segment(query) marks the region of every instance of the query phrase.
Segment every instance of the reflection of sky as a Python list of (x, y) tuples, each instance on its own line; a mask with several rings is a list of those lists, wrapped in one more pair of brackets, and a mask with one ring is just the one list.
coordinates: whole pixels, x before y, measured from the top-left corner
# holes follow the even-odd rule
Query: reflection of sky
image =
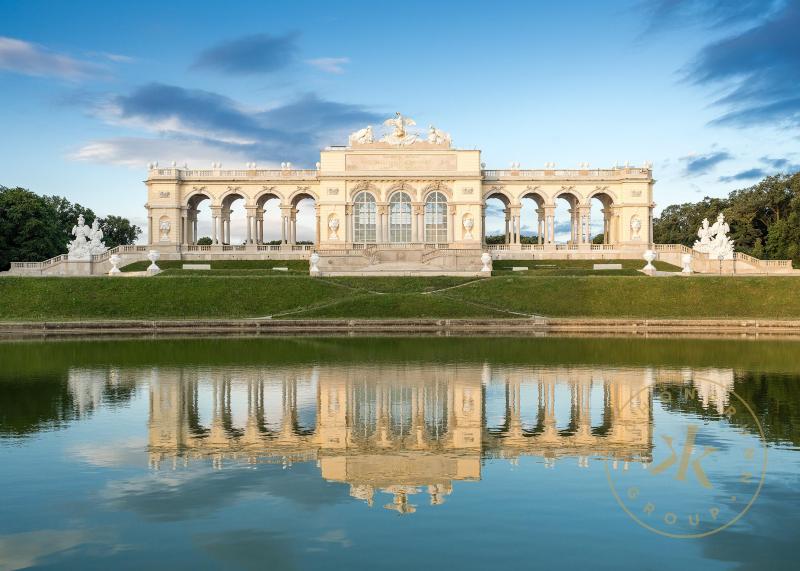
[[(798, 463), (797, 452), (780, 448), (771, 450), (769, 479), (760, 499), (745, 520), (724, 534), (698, 541), (670, 541), (638, 527), (617, 505), (608, 488), (603, 462), (593, 458), (587, 468), (579, 468), (575, 457), (560, 458), (551, 469), (538, 457), (485, 460), (479, 482), (456, 481), (444, 505), (429, 506), (424, 492), (411, 497), (418, 512), (405, 518), (380, 508), (392, 498), (382, 493), (372, 509), (348, 496), (348, 486), (323, 480), (314, 462), (288, 466), (227, 461), (221, 470), (212, 470), (209, 461), (192, 461), (185, 467), (148, 470), (145, 446), (149, 402), (147, 390), (141, 387), (126, 407), (101, 408), (60, 432), (46, 432), (12, 447), (0, 442), (0, 487), (8, 492), (0, 504), (0, 559), (10, 570), (34, 562), (56, 568), (142, 568), (155, 561), (179, 561), (184, 568), (263, 568), (267, 561), (275, 568), (317, 569), (379, 567), (389, 569), (429, 568), (445, 566), (461, 569), (520, 568), (533, 561), (540, 567), (608, 569), (643, 568), (726, 569), (739, 560), (756, 569), (758, 561), (773, 560), (777, 569), (793, 554), (796, 543)], [(685, 416), (655, 405), (656, 436), (685, 428)], [(498, 420), (504, 391), (501, 383), (487, 385), (487, 423)], [(729, 444), (737, 429), (712, 422), (706, 427), (713, 442)], [(709, 471), (730, 469), (722, 455), (718, 465), (709, 464)]]

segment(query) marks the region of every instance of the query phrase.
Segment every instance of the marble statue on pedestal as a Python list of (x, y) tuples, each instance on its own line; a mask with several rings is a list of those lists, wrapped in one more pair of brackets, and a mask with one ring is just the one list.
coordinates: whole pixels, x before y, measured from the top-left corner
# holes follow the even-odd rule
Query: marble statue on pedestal
[(429, 125), (428, 137), (427, 141), (430, 143), (439, 145), (440, 144), (445, 144), (449, 146), (451, 143), (451, 138), (450, 134), (438, 129), (432, 125)]
[(103, 233), (99, 226), (99, 222), (96, 218), (91, 227), (85, 224), (85, 219), (82, 214), (78, 216), (77, 224), (71, 229), (71, 234), (75, 237), (68, 245), (68, 260), (73, 261), (91, 261), (91, 256), (104, 253), (107, 249), (103, 243)]
[(354, 145), (365, 144), (370, 144), (374, 142), (374, 137), (372, 127), (373, 126), (369, 125), (367, 127), (354, 132), (349, 136), (349, 143), (352, 147)]
[(385, 120), (384, 125), (393, 128), (392, 131), (384, 136), (380, 141), (392, 145), (403, 146), (412, 144), (416, 142), (418, 138), (417, 134), (408, 132), (406, 128), (410, 126), (415, 126), (416, 122), (412, 119), (404, 116), (400, 113), (396, 111), (396, 117)]
[(92, 223), (90, 237), (90, 251), (92, 255), (97, 255), (106, 252), (108, 248), (104, 245), (103, 241), (104, 235), (99, 225), (99, 220), (95, 219)]
[(719, 260), (732, 260), (734, 257), (734, 242), (727, 236), (731, 228), (724, 218), (724, 214), (720, 213), (717, 218), (716, 222), (710, 226), (707, 218), (703, 220), (702, 225), (697, 234), (699, 239), (694, 244), (693, 248), (698, 251), (708, 254), (710, 259)]

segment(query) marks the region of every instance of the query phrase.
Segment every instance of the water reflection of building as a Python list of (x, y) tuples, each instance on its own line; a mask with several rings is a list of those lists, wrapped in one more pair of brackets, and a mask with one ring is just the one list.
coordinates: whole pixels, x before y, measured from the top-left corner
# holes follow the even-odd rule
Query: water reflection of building
[(349, 484), (351, 495), (372, 504), (376, 491), (392, 493), (394, 500), (385, 507), (404, 513), (415, 510), (408, 498), (425, 490), (432, 504), (442, 503), (456, 480), (479, 480), (482, 457), (517, 458), (524, 455), (540, 456), (550, 466), (560, 457), (577, 457), (579, 466), (587, 467), (590, 458), (598, 456), (626, 461), (648, 461), (651, 447), (651, 401), (645, 387), (653, 381), (647, 370), (602, 370), (582, 368), (516, 368), (429, 365), (387, 365), (223, 371), (160, 370), (151, 372), (149, 440), (152, 466), (209, 456), (218, 467), (227, 459), (284, 462), (316, 460), (324, 479)]

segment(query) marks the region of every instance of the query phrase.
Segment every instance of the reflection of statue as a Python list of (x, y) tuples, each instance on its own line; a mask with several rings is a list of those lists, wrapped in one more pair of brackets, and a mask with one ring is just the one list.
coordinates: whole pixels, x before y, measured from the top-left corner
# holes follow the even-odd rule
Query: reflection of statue
[(451, 143), (451, 138), (450, 134), (436, 128), (432, 125), (429, 125), (428, 138), (428, 142), (434, 144), (445, 144), (449, 146)]
[(406, 127), (416, 125), (414, 120), (403, 116), (398, 112), (396, 112), (396, 117), (385, 120), (384, 125), (393, 128), (393, 131), (384, 136), (380, 141), (395, 145), (409, 145), (417, 141), (417, 134), (407, 132)]
[(103, 232), (100, 228), (98, 219), (95, 219), (92, 224), (90, 236), (91, 241), (90, 246), (91, 255), (96, 255), (104, 253), (107, 249), (102, 241), (104, 236)]
[(367, 127), (354, 132), (349, 136), (349, 143), (351, 146), (357, 144), (369, 144), (374, 142), (373, 130), (371, 125), (367, 126)]
[(163, 220), (160, 224), (159, 228), (161, 233), (160, 238), (161, 241), (169, 241), (169, 234), (171, 226), (170, 222), (167, 220)]
[(78, 216), (77, 224), (72, 228), (71, 233), (75, 238), (68, 245), (68, 259), (75, 261), (89, 261), (91, 258), (91, 245), (89, 241), (91, 236), (91, 231), (90, 227), (86, 225), (84, 216), (82, 214)]

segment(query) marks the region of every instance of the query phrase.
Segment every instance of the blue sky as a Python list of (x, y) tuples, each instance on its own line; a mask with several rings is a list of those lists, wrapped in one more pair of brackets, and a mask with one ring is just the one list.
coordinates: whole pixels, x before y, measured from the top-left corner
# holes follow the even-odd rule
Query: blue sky
[(0, 153), (0, 184), (66, 196), (99, 212), (121, 214), (143, 223), (145, 165), (151, 161), (205, 166), (216, 160), (230, 167), (254, 161), (263, 166), (289, 161), (298, 166), (313, 166), (320, 146), (345, 143), (347, 132), (398, 111), (451, 132), (456, 146), (481, 149), (488, 167), (505, 168), (512, 161), (534, 169), (549, 161), (567, 169), (587, 160), (594, 167), (654, 161), (657, 206), (723, 195), (769, 174), (800, 168), (800, 96), (800, 0), (626, 0), (595, 2), (230, 2), (0, 1), (0, 123), (4, 128)]

